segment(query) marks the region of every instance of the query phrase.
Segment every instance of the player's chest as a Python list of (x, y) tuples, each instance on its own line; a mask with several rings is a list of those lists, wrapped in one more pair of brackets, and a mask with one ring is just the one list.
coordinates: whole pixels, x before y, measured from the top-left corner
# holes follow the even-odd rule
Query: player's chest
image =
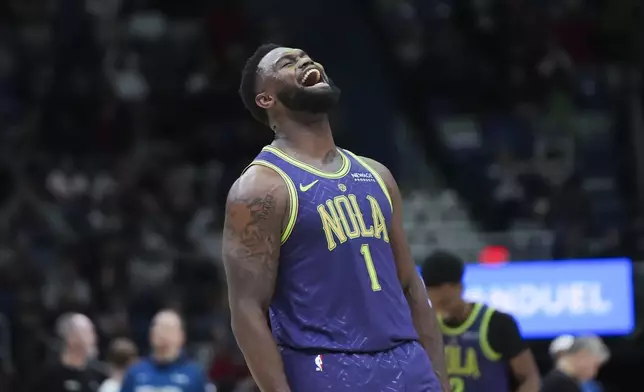
[(328, 192), (327, 194), (309, 198), (303, 197), (295, 227), (296, 231), (311, 238), (323, 232), (329, 250), (333, 250), (337, 246), (354, 239), (362, 239), (373, 238), (382, 240), (388, 244), (389, 240), (388, 230), (391, 218), (391, 209), (386, 198), (380, 195), (364, 192), (347, 192)]
[(297, 187), (298, 218), (302, 224), (310, 223), (315, 224), (318, 229), (320, 223), (329, 218), (342, 224), (346, 221), (351, 224), (373, 224), (374, 218), (389, 222), (391, 215), (391, 207), (385, 193), (377, 183), (367, 183), (355, 182), (348, 176), (341, 179), (327, 179), (311, 176), (307, 177)]
[(458, 337), (448, 337), (445, 342), (445, 359), (449, 374), (461, 376), (479, 378), (481, 371), (481, 367), (486, 360), (483, 354), (480, 346), (478, 333), (476, 334), (472, 333), (469, 339), (462, 335)]

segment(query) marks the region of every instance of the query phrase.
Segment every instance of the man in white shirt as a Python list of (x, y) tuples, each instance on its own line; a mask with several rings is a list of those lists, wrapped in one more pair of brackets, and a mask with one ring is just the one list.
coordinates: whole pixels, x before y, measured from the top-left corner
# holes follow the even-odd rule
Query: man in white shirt
[(119, 392), (121, 388), (121, 384), (124, 376), (129, 366), (136, 361), (138, 356), (137, 349), (133, 342), (128, 339), (123, 338), (119, 338), (111, 342), (107, 355), (107, 360), (110, 367), (110, 377), (102, 383), (99, 389), (99, 392)]

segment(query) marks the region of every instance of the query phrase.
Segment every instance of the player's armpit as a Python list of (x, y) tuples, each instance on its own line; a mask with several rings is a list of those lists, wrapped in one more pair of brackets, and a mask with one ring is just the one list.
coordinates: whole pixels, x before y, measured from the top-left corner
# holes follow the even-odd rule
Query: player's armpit
[(278, 174), (265, 167), (252, 166), (234, 184), (228, 196), (223, 234), (222, 254), (227, 278), (232, 329), (253, 376), (262, 392), (277, 392), (290, 391), (284, 372), (280, 355), (269, 328), (267, 316), (269, 303), (273, 294), (278, 268), (278, 263), (283, 218), (289, 203), (286, 185)]
[(393, 211), (392, 222), (389, 230), (390, 240), (399, 279), (410, 308), (415, 328), (425, 349), (440, 380), (444, 391), (450, 391), (444, 355), (443, 339), (434, 310), (430, 305), (424, 285), (417, 271), (415, 263), (403, 229), (402, 206), (402, 196), (393, 175), (385, 166), (374, 160), (367, 158), (361, 158), (378, 173), (385, 183), (391, 199)]

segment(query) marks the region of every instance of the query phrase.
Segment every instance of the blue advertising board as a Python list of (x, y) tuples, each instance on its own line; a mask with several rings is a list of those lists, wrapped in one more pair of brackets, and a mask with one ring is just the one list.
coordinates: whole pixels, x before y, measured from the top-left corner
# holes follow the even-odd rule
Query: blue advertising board
[(601, 335), (619, 335), (631, 333), (634, 325), (634, 309), (632, 267), (630, 259), (617, 259), (598, 259), (522, 262), (513, 262), (494, 266), (475, 264), (467, 264), (464, 280), (465, 292), (464, 296), (466, 300), (484, 303), (511, 314), (517, 319), (525, 338), (549, 338), (565, 333), (574, 334), (593, 333)]

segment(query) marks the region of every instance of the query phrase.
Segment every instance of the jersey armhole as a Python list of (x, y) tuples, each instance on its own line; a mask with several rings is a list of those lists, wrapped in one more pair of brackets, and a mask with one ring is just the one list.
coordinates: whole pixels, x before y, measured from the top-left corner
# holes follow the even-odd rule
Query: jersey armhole
[(494, 350), (490, 344), (489, 339), (489, 327), (491, 319), (495, 311), (495, 309), (488, 307), (484, 313), (481, 322), (480, 337), (480, 343), (481, 349), (485, 357), (491, 361), (497, 361), (501, 359), (502, 355)]
[(264, 160), (255, 160), (248, 165), (242, 172), (243, 175), (250, 167), (257, 165), (268, 168), (276, 172), (283, 179), (286, 184), (289, 196), (289, 209), (287, 222), (281, 233), (280, 240), (281, 244), (284, 244), (288, 239), (292, 233), (295, 225), (298, 212), (298, 205), (299, 205), (296, 187), (291, 178), (280, 168), (274, 164)]
[(347, 150), (343, 150), (349, 154), (355, 159), (363, 166), (372, 174), (384, 193), (389, 203), (392, 213), (393, 211), (393, 206), (391, 197), (388, 189), (383, 179), (380, 174), (363, 159), (357, 155)]

